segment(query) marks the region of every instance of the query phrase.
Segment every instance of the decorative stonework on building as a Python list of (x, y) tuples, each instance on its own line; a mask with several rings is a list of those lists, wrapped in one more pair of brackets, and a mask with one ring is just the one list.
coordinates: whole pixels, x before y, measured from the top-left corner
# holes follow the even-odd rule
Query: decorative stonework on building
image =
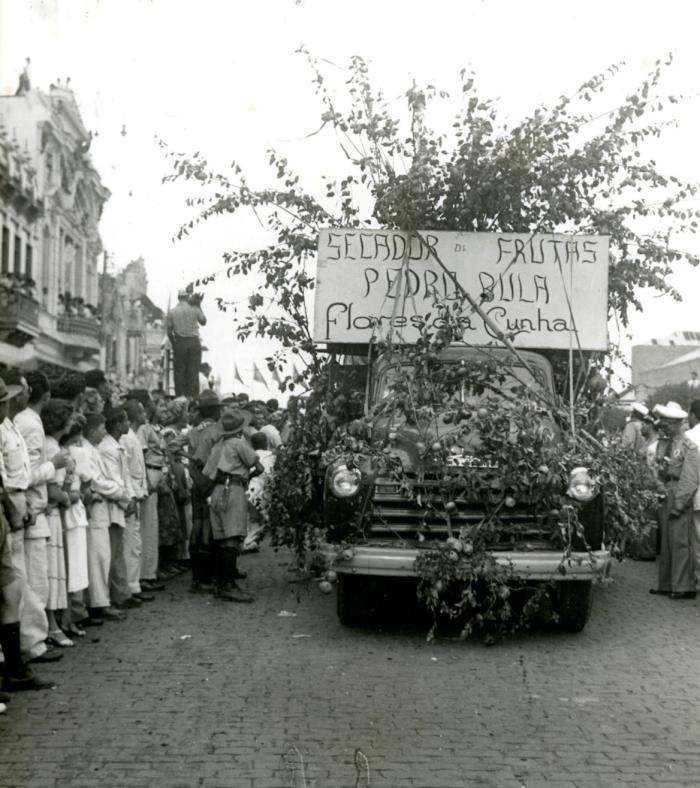
[(159, 388), (162, 383), (165, 334), (162, 311), (148, 297), (148, 283), (145, 265), (142, 257), (130, 263), (117, 274), (106, 272), (101, 279), (100, 287), (102, 294), (103, 315), (104, 353), (101, 366), (109, 374), (130, 387), (153, 389)]
[(99, 267), (103, 256), (98, 224), (109, 193), (89, 158), (91, 135), (84, 127), (74, 95), (69, 86), (52, 85), (48, 94), (32, 88), (25, 74), (16, 95), (0, 97), (0, 363), (29, 367), (45, 364), (81, 369), (97, 365), (100, 351), (99, 298)]

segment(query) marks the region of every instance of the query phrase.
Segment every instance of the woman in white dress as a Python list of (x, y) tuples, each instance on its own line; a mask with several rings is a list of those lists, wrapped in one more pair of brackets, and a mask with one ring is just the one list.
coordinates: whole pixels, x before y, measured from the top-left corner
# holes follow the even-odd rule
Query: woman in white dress
[[(47, 519), (49, 526), (49, 536), (47, 552), (49, 591), (47, 606), (47, 614), (49, 625), (48, 641), (63, 648), (74, 644), (60, 628), (58, 622), (61, 612), (67, 608), (67, 591), (63, 533), (63, 516), (71, 503), (70, 495), (64, 488), (67, 473), (74, 472), (74, 462), (66, 469), (57, 470), (53, 482), (48, 483), (48, 498)], [(53, 456), (60, 451), (59, 441), (70, 428), (73, 415), (73, 404), (66, 400), (52, 399), (42, 409), (41, 417), (45, 433), (45, 450), (50, 453), (46, 456)]]
[(87, 511), (82, 498), (82, 492), (85, 487), (89, 487), (91, 477), (89, 461), (82, 445), (82, 426), (76, 423), (61, 441), (62, 447), (67, 448), (76, 465), (72, 473), (66, 475), (62, 489), (69, 494), (70, 504), (63, 512), (64, 545), (66, 565), (68, 604), (63, 613), (61, 628), (67, 635), (81, 637), (85, 635), (85, 631), (74, 623), (71, 613), (71, 600), (75, 597), (75, 602), (82, 602), (83, 595), (88, 587), (87, 531), (88, 525)]

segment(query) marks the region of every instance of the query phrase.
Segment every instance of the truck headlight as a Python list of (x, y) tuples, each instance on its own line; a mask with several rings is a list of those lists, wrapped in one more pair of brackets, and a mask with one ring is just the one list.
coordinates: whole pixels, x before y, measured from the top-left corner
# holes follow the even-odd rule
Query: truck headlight
[(586, 468), (582, 467), (574, 468), (570, 475), (569, 486), (567, 492), (568, 495), (578, 501), (585, 502), (591, 501), (595, 496), (597, 492), (597, 486), (595, 481), (591, 476)]
[(359, 491), (361, 479), (361, 472), (356, 468), (350, 469), (345, 465), (341, 465), (334, 470), (330, 479), (330, 487), (333, 494), (339, 498), (348, 498), (354, 496)]

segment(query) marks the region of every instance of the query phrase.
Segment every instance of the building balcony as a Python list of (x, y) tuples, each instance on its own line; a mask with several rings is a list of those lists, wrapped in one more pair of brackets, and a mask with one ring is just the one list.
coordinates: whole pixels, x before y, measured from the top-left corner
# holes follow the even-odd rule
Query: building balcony
[(100, 350), (100, 326), (95, 318), (77, 315), (59, 315), (57, 319), (57, 329), (61, 343), (65, 346), (67, 353), (75, 360), (87, 359)]
[(72, 315), (64, 315), (57, 318), (57, 327), (60, 332), (67, 334), (88, 337), (98, 340), (100, 328), (96, 319), (91, 317)]
[(0, 290), (0, 340), (17, 347), (21, 347), (39, 335), (39, 305), (37, 301), (15, 288), (2, 286)]

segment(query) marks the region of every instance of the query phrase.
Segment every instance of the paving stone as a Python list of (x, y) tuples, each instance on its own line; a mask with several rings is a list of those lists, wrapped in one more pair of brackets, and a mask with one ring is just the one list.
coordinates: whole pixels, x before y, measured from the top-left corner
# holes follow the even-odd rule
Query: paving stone
[[(575, 636), (543, 628), (508, 638), (492, 648), (447, 638), (428, 644), (423, 629), (409, 620), (358, 630), (343, 629), (336, 620), (333, 598), (289, 584), (287, 555), (266, 549), (243, 560), (257, 602), (243, 607), (187, 593), (187, 578), (176, 578), (152, 604), (131, 612), (126, 622), (103, 626), (96, 644), (87, 636), (58, 663), (36, 668), (59, 683), (53, 692), (18, 695), (0, 719), (0, 788), (283, 788), (291, 783), (284, 755), (295, 747), (304, 757), (308, 788), (332, 788), (355, 785), (354, 751), (359, 748), (369, 761), (373, 786), (520, 788), (636, 788), (648, 785), (697, 786), (700, 769), (699, 671), (700, 617), (696, 604), (648, 596), (655, 577), (653, 564), (631, 562), (615, 567), (613, 584), (596, 588), (593, 618), (584, 632)], [(296, 618), (278, 618), (281, 609), (296, 612)]]

